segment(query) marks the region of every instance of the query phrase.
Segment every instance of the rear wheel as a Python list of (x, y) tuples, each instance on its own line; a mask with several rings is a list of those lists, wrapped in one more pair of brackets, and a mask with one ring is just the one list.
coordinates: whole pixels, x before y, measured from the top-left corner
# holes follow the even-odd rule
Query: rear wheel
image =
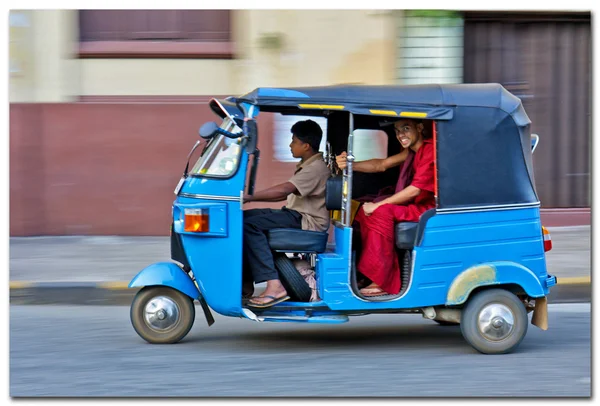
[(194, 323), (195, 309), (192, 298), (172, 288), (161, 286), (152, 286), (144, 288), (138, 292), (133, 301), (130, 311), (131, 322), (138, 335), (150, 343), (157, 344), (163, 344), (176, 343), (186, 336)]
[(497, 354), (508, 353), (516, 349), (526, 335), (528, 324), (527, 312), (523, 304), (515, 295), (508, 291), (500, 289), (491, 289), (479, 292), (468, 301), (461, 315), (461, 331), (466, 341), (479, 351), (486, 354)]
[(309, 302), (312, 294), (312, 290), (303, 277), (298, 271), (291, 260), (284, 254), (279, 254), (274, 257), (275, 267), (279, 272), (281, 279), (281, 281), (292, 301)]

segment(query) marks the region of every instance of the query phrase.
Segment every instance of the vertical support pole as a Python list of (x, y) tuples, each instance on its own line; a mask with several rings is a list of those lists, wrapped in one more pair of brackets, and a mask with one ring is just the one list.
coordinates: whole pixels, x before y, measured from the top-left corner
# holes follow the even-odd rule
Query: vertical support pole
[(437, 140), (437, 134), (436, 121), (433, 121), (432, 128), (433, 134), (433, 138), (434, 154), (433, 152), (434, 160), (434, 193), (436, 205), (437, 208), (438, 202), (438, 177), (437, 154), (437, 147), (438, 149)]
[(352, 200), (352, 191), (353, 169), (353, 163), (355, 158), (353, 154), (353, 141), (354, 121), (353, 114), (350, 112), (349, 119), (349, 133), (347, 149), (347, 166), (343, 178), (342, 209), (343, 207), (342, 220), (344, 226), (351, 226)]

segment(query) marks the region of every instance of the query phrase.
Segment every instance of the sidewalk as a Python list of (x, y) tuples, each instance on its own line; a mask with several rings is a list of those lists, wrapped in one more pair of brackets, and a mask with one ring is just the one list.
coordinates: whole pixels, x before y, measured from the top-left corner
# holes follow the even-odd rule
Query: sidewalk
[[(77, 289), (84, 289), (77, 294), (89, 301), (92, 289), (125, 290), (130, 280), (141, 270), (152, 263), (170, 260), (170, 252), (169, 237), (67, 236), (63, 237), (10, 237), (10, 269), (11, 303), (14, 296), (33, 298), (34, 294), (39, 294), (40, 287), (65, 288), (72, 292)], [(549, 227), (554, 248), (547, 254), (548, 272), (556, 276), (561, 284), (589, 284), (591, 272), (590, 226), (577, 226), (573, 227)], [(57, 291), (57, 296), (65, 293)]]

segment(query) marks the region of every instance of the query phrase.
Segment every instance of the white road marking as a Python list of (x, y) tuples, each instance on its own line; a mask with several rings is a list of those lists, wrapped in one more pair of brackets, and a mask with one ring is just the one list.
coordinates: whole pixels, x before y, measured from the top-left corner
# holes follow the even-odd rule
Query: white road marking
[(558, 303), (556, 304), (548, 304), (548, 312), (556, 313), (579, 312), (591, 312), (591, 303)]

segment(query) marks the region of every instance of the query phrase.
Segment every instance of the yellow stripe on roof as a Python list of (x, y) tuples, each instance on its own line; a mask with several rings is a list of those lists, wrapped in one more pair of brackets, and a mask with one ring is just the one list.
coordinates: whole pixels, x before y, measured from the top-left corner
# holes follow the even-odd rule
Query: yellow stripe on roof
[(305, 108), (326, 109), (340, 109), (340, 110), (345, 108), (345, 106), (341, 105), (328, 105), (308, 104), (299, 104), (300, 109), (301, 108)]
[(370, 111), (372, 114), (385, 115), (397, 116), (398, 115), (395, 111), (387, 110), (370, 110)]
[(400, 116), (403, 117), (423, 118), (427, 116), (427, 113), (421, 112), (402, 112), (401, 111)]

